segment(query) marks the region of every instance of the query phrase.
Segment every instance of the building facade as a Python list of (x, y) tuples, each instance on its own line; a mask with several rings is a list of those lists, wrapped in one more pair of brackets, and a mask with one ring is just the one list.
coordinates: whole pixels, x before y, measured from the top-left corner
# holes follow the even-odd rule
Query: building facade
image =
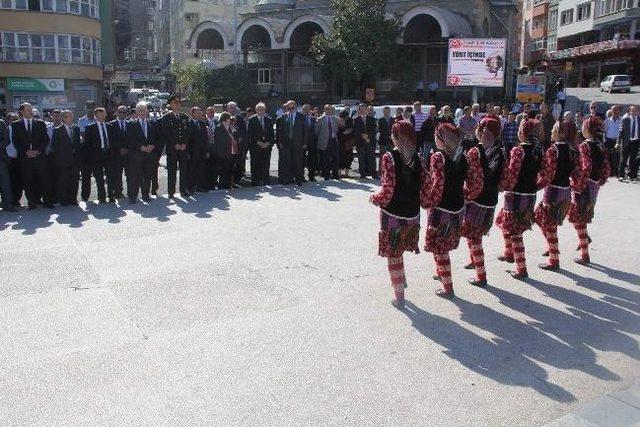
[[(225, 0), (200, 1), (178, 0), (168, 2), (162, 14), (170, 27), (163, 44), (163, 69), (168, 69), (171, 60), (187, 63), (204, 61), (216, 67), (234, 64), (248, 68), (260, 94), (278, 92), (280, 99), (290, 97), (307, 101), (336, 100), (354, 95), (348, 89), (328, 80), (314, 64), (308, 52), (312, 37), (318, 33), (331, 33), (333, 23), (333, 10), (328, 0), (269, 0), (229, 2)], [(387, 7), (388, 16), (398, 16), (405, 30), (399, 43), (403, 49), (409, 52), (420, 81), (438, 83), (443, 99), (462, 98), (469, 99), (472, 88), (449, 88), (446, 81), (448, 42), (449, 37), (491, 37), (508, 39), (511, 60), (506, 68), (508, 77), (517, 58), (519, 38), (513, 30), (520, 21), (517, 8), (513, 1), (463, 0), (441, 0), (425, 1), (388, 0)], [(391, 100), (398, 82), (392, 76), (375, 82), (376, 100)], [(502, 93), (502, 89), (486, 89), (485, 95)]]
[(14, 110), (23, 102), (29, 102), (44, 111), (56, 108), (68, 108), (80, 113), (84, 108), (84, 103), (88, 98), (101, 102), (103, 77), (101, 43), (102, 31), (100, 2), (96, 0), (2, 0), (0, 4), (0, 110)]

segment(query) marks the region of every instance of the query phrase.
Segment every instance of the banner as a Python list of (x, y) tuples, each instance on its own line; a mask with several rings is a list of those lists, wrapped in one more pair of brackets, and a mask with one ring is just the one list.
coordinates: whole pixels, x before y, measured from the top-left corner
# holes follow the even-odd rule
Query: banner
[(449, 42), (448, 67), (447, 82), (448, 86), (503, 87), (504, 79), (507, 39), (463, 39), (451, 38)]
[(64, 79), (46, 79), (24, 78), (11, 78), (7, 78), (7, 90), (15, 92), (65, 92), (64, 83)]
[(516, 92), (516, 99), (522, 103), (543, 103), (545, 99), (546, 83), (546, 76), (537, 76), (519, 75), (518, 78)]

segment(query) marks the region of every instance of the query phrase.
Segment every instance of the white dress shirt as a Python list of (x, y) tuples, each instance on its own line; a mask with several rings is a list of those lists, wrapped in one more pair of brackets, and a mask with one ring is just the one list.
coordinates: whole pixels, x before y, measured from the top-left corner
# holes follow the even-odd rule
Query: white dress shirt
[(611, 117), (606, 119), (604, 123), (605, 135), (606, 139), (617, 139), (620, 133), (622, 117), (615, 118)]

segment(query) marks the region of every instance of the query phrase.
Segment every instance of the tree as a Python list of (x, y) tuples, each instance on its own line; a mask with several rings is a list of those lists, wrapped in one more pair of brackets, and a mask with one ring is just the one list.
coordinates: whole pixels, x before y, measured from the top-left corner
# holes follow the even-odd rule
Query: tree
[(234, 100), (242, 105), (248, 105), (253, 102), (256, 95), (256, 89), (247, 69), (231, 65), (220, 68), (214, 68), (205, 62), (185, 65), (174, 62), (172, 66), (172, 70), (180, 87), (186, 91), (187, 98), (195, 104), (204, 104)]
[(378, 77), (390, 76), (400, 71), (405, 63), (397, 44), (397, 40), (401, 35), (401, 24), (397, 18), (389, 19), (385, 17), (386, 0), (331, 0), (334, 16), (333, 30), (331, 34), (319, 34), (314, 37), (310, 51), (316, 62), (326, 74), (339, 80), (348, 85), (356, 84), (361, 89), (370, 84)]

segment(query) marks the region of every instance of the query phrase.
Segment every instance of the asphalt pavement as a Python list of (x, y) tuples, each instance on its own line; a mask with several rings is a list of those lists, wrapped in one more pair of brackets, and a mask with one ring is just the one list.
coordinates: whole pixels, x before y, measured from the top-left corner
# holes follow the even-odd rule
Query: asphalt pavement
[(640, 375), (640, 267), (638, 260), (640, 185), (612, 181), (601, 190), (595, 223), (590, 228), (593, 264), (588, 268), (571, 263), (577, 241), (574, 230), (568, 224), (559, 230), (562, 270), (557, 273), (537, 270), (544, 244), (538, 229), (525, 235), (531, 279), (522, 283), (511, 278), (496, 257), (503, 243), (494, 229), (484, 245), (490, 286), (484, 290), (465, 285), (470, 273), (461, 268), (469, 257), (465, 246), (452, 254), (457, 299), (445, 302), (434, 295), (433, 260), (428, 254), (407, 255), (407, 310), (393, 309), (385, 261), (377, 256), (378, 211), (366, 201), (378, 184), (372, 180), (348, 180), (291, 187), (278, 186), (211, 192), (189, 201), (160, 197), (150, 203), (82, 206), (0, 215), (0, 425), (472, 425), (537, 426), (564, 417), (605, 394), (629, 388)]

